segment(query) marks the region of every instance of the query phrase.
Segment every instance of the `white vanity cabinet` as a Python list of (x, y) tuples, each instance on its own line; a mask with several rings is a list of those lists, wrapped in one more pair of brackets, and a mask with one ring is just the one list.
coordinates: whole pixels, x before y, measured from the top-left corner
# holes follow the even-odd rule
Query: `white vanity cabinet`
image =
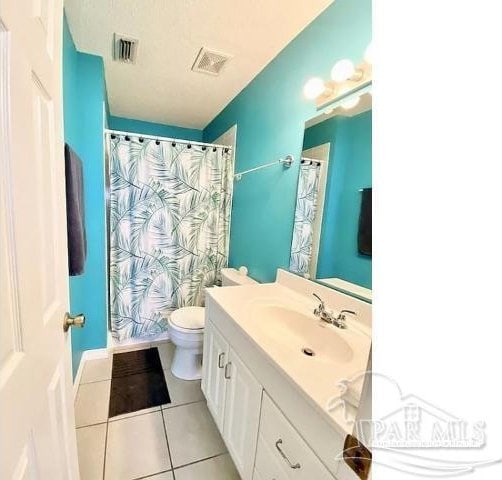
[(211, 412), (220, 432), (223, 432), (225, 399), (227, 384), (224, 374), (225, 366), (227, 362), (229, 353), (229, 345), (217, 329), (206, 320), (206, 324), (204, 332), (203, 368), (201, 388), (206, 398), (208, 407)]
[(262, 401), (260, 425), (255, 467), (258, 474), (255, 478), (273, 478), (277, 480), (309, 480), (313, 479), (320, 480), (333, 480), (334, 478), (301, 437), (297, 431), (265, 392)]
[[(348, 435), (352, 434), (354, 418), (345, 409), (331, 410), (327, 406), (338, 391), (335, 387), (338, 381), (363, 370), (367, 365), (371, 342), (366, 330), (371, 323), (371, 307), (361, 301), (288, 273), (279, 270), (276, 283), (211, 289), (207, 289), (202, 388), (208, 404), (234, 462), (243, 480), (358, 480), (358, 476), (343, 460), (344, 443)], [(313, 292), (327, 299), (328, 304), (357, 311), (359, 320), (352, 323), (350, 328), (339, 332), (315, 321), (310, 315), (310, 297)], [(350, 361), (330, 354), (336, 353), (341, 344), (347, 345), (352, 354)], [(318, 348), (319, 357), (313, 358), (302, 354), (303, 346)]]
[(202, 387), (207, 403), (232, 458), (243, 480), (273, 479), (278, 480), (331, 480), (335, 478), (326, 468), (266, 392), (226, 339), (208, 318), (206, 318), (204, 341)]
[(252, 480), (258, 428), (259, 424), (262, 387), (212, 323), (206, 320), (204, 342), (202, 388), (206, 397), (207, 403), (235, 464), (243, 480)]
[(262, 393), (262, 387), (230, 347), (229, 356), (229, 361), (226, 366), (225, 375), (229, 380), (226, 391), (223, 435), (230, 453), (243, 479), (251, 479), (252, 475), (258, 430), (260, 418), (260, 409)]

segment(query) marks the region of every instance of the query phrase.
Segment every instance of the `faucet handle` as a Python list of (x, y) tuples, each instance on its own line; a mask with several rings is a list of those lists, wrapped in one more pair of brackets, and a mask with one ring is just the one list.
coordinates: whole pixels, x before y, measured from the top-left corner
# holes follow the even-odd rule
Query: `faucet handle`
[(325, 306), (324, 302), (317, 294), (313, 293), (313, 296), (317, 298), (318, 299), (320, 303), (319, 306), (314, 309), (313, 313), (317, 316), (321, 316), (325, 310)]
[(312, 295), (317, 298), (320, 302), (320, 303), (324, 308), (325, 303), (324, 305), (324, 302), (317, 294), (313, 293)]
[(343, 329), (347, 328), (346, 323), (346, 318), (345, 314), (348, 313), (353, 315), (357, 315), (357, 313), (351, 310), (344, 309), (339, 312), (338, 316), (334, 320), (334, 324), (338, 327)]

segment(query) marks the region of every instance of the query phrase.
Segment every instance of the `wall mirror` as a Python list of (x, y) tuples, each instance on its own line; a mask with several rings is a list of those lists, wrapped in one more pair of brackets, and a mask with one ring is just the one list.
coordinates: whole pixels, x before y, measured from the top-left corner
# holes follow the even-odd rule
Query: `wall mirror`
[(372, 100), (370, 91), (360, 95), (351, 97), (325, 110), (305, 124), (298, 183), (290, 262), (290, 271), (364, 300), (371, 302), (372, 298), (372, 201)]

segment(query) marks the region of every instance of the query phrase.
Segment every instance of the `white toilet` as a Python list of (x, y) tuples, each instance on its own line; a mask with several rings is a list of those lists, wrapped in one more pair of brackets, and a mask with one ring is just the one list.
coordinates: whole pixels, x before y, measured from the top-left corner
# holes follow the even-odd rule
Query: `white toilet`
[[(188, 380), (194, 380), (202, 378), (201, 377), (203, 339), (205, 319), (205, 307), (183, 307), (170, 314), (168, 320), (168, 329), (170, 338), (175, 346), (175, 351), (171, 366), (171, 371), (173, 375), (181, 379)], [(247, 275), (247, 269), (244, 267), (238, 270), (231, 268), (222, 269), (222, 286), (240, 285), (258, 283)]]

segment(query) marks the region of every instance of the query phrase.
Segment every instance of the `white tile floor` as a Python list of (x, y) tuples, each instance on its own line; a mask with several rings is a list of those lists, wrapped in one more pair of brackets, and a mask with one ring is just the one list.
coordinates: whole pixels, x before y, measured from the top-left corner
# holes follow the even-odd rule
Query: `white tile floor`
[(239, 476), (225, 447), (224, 443), (208, 410), (200, 386), (200, 381), (183, 381), (173, 376), (169, 368), (173, 351), (172, 343), (166, 343), (158, 346), (171, 400), (170, 404), (107, 419), (111, 379), (112, 355), (107, 359), (87, 361), (81, 379), (75, 405), (76, 413), (77, 435), (81, 480), (135, 480), (139, 479), (160, 480), (239, 480)]

